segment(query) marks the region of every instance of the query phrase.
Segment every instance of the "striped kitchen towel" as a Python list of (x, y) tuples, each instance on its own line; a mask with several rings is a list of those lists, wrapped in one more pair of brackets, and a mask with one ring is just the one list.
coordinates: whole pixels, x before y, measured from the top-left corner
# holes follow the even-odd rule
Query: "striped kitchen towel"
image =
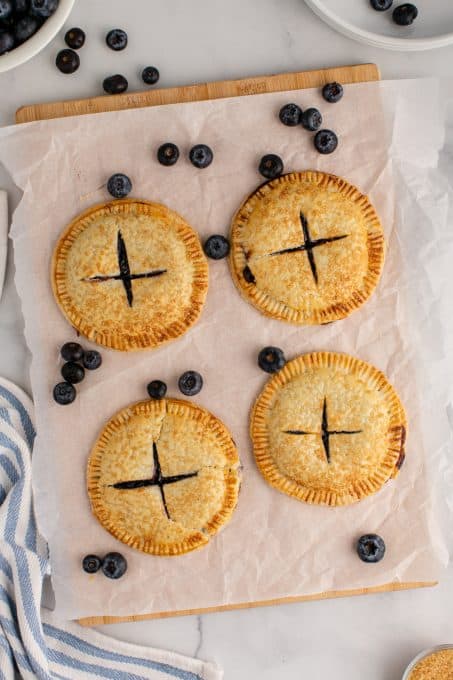
[(73, 623), (56, 623), (51, 612), (40, 607), (44, 577), (49, 572), (48, 547), (37, 531), (32, 503), (31, 468), (31, 451), (35, 435), (32, 402), (18, 387), (0, 377), (0, 680), (12, 680), (19, 677), (29, 680), (106, 678), (110, 680), (172, 680), (220, 680), (223, 674), (213, 665), (164, 651), (136, 646), (114, 640)]

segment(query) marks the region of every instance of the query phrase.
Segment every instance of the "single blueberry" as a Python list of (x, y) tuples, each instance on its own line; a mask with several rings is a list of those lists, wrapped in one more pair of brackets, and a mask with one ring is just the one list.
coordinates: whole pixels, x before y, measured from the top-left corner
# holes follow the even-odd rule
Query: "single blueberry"
[(194, 371), (187, 371), (180, 376), (178, 383), (179, 388), (182, 393), (187, 396), (194, 396), (200, 392), (203, 386), (203, 381), (202, 377), (198, 372)]
[(204, 144), (198, 144), (191, 149), (189, 153), (189, 158), (191, 162), (196, 168), (203, 169), (208, 167), (212, 163), (213, 159), (213, 153), (210, 147)]
[(124, 30), (120, 29), (113, 29), (107, 33), (106, 40), (107, 45), (114, 51), (120, 51), (125, 49), (128, 43), (128, 38), (127, 34)]
[(227, 238), (221, 235), (211, 235), (205, 242), (203, 247), (206, 255), (210, 258), (215, 260), (219, 260), (227, 257), (230, 251), (230, 244)]
[(337, 136), (334, 131), (329, 130), (325, 129), (317, 132), (314, 138), (314, 143), (315, 147), (319, 153), (324, 154), (329, 154), (334, 152), (338, 145), (338, 140)]
[(339, 101), (343, 96), (343, 86), (337, 82), (333, 82), (325, 85), (322, 90), (322, 95), (327, 102), (331, 103), (335, 103)]
[(94, 555), (88, 555), (83, 558), (82, 567), (85, 572), (89, 574), (93, 574), (98, 572), (102, 564), (102, 560), (98, 556)]
[(4, 20), (10, 17), (13, 11), (13, 6), (11, 0), (0, 0), (0, 20)]
[(289, 126), (296, 126), (300, 124), (302, 119), (302, 110), (297, 104), (291, 103), (282, 107), (279, 113), (280, 120), (284, 125)]
[(279, 347), (268, 346), (261, 350), (258, 356), (258, 364), (261, 369), (266, 372), (271, 373), (277, 372), (283, 368), (286, 362), (283, 351)]
[(263, 156), (260, 162), (259, 167), (259, 171), (261, 175), (268, 179), (274, 179), (281, 175), (284, 169), (284, 165), (282, 159), (278, 155), (272, 154), (268, 154)]
[(151, 85), (155, 85), (159, 81), (160, 75), (159, 71), (156, 67), (148, 66), (143, 69), (142, 74), (142, 79), (146, 84)]
[(303, 112), (302, 119), (302, 126), (307, 130), (312, 132), (317, 131), (321, 127), (322, 123), (322, 116), (318, 109), (314, 108), (308, 108)]
[(107, 554), (104, 558), (102, 562), (102, 571), (106, 577), (113, 579), (118, 579), (122, 577), (126, 572), (127, 568), (127, 561), (120, 553), (112, 552)]
[(418, 15), (418, 10), (416, 6), (410, 3), (405, 3), (398, 6), (394, 10), (392, 16), (393, 20), (397, 25), (402, 26), (407, 26), (411, 25)]
[(389, 10), (393, 3), (393, 0), (370, 0), (370, 3), (373, 9), (377, 11), (384, 11)]
[(12, 50), (15, 44), (14, 37), (10, 32), (5, 31), (0, 33), (0, 55), (4, 54)]
[(116, 173), (109, 178), (107, 185), (107, 190), (114, 198), (119, 199), (124, 198), (131, 192), (132, 188), (132, 184), (130, 179), (125, 175), (121, 173)]
[(84, 44), (86, 39), (86, 35), (84, 31), (79, 28), (75, 27), (68, 30), (65, 35), (64, 39), (69, 48), (76, 50), (82, 48)]
[(95, 370), (99, 368), (102, 363), (102, 359), (101, 355), (98, 351), (94, 350), (89, 350), (84, 353), (83, 360), (83, 366), (88, 370)]
[(158, 150), (157, 155), (158, 160), (162, 165), (167, 166), (172, 166), (178, 161), (180, 154), (178, 147), (174, 143), (168, 142), (161, 145)]
[(12, 0), (13, 7), (15, 15), (21, 15), (27, 13), (29, 10), (29, 0)]
[(26, 15), (19, 19), (14, 28), (14, 31), (16, 43), (23, 43), (36, 33), (40, 25), (38, 21), (35, 17)]
[(82, 347), (79, 343), (73, 342), (66, 342), (61, 348), (60, 352), (62, 358), (66, 361), (74, 361), (76, 362), (81, 361), (84, 355), (84, 351)]
[(83, 367), (79, 364), (74, 362), (68, 362), (62, 365), (61, 374), (65, 381), (72, 384), (76, 384), (82, 382), (85, 376), (85, 371)]
[(114, 95), (124, 93), (128, 88), (128, 81), (123, 75), (119, 74), (115, 74), (104, 79), (103, 84), (103, 88), (106, 93)]
[(73, 385), (67, 382), (63, 382), (56, 384), (53, 390), (53, 395), (54, 399), (58, 404), (63, 405), (69, 405), (75, 400), (76, 396), (76, 390)]
[(34, 15), (45, 19), (51, 16), (56, 10), (58, 8), (59, 0), (30, 0), (30, 12)]
[(357, 545), (357, 553), (361, 560), (368, 563), (377, 563), (383, 559), (386, 549), (384, 540), (379, 536), (375, 534), (366, 534), (359, 538)]
[(160, 380), (153, 380), (147, 385), (147, 389), (148, 393), (151, 398), (159, 400), (165, 397), (167, 391), (167, 387), (166, 383)]
[(62, 50), (57, 54), (56, 61), (56, 66), (62, 73), (67, 74), (71, 74), (78, 70), (80, 63), (80, 59), (78, 54), (74, 51), (67, 48)]

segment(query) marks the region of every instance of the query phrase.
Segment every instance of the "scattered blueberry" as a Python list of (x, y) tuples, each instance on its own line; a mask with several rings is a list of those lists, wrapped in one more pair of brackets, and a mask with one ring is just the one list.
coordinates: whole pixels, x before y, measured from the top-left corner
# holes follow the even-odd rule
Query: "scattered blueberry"
[(219, 260), (227, 257), (230, 251), (230, 244), (227, 238), (221, 235), (211, 235), (205, 242), (203, 247), (206, 255), (210, 258), (215, 260)]
[(272, 154), (266, 154), (261, 160), (259, 166), (259, 171), (261, 175), (268, 179), (275, 179), (283, 173), (284, 167), (282, 159), (278, 155)]
[(66, 33), (64, 39), (69, 48), (76, 50), (82, 48), (85, 42), (86, 37), (85, 33), (82, 29), (75, 27), (76, 28), (69, 29)]
[(84, 351), (82, 347), (79, 343), (73, 342), (66, 342), (61, 348), (60, 353), (62, 358), (66, 361), (75, 361), (73, 362), (81, 361), (84, 355)]
[(15, 25), (14, 32), (16, 43), (22, 43), (29, 39), (38, 29), (40, 24), (36, 18), (31, 16), (26, 15), (21, 18)]
[(13, 5), (14, 13), (17, 15), (24, 14), (29, 11), (29, 0), (11, 0), (13, 1)]
[(127, 569), (127, 561), (121, 554), (116, 552), (112, 552), (107, 554), (104, 558), (102, 562), (102, 573), (109, 578), (114, 579), (118, 579), (124, 575)]
[(0, 0), (0, 20), (4, 20), (8, 18), (12, 15), (13, 10), (13, 6), (11, 0)]
[(178, 383), (179, 388), (182, 393), (187, 396), (194, 396), (200, 392), (203, 386), (203, 381), (202, 377), (198, 372), (194, 371), (187, 371), (180, 376)]
[(132, 184), (130, 179), (125, 175), (121, 173), (117, 173), (112, 175), (108, 181), (107, 186), (108, 191), (114, 198), (119, 199), (124, 198), (131, 192), (132, 188)]
[(56, 66), (62, 73), (67, 74), (71, 74), (75, 72), (79, 68), (80, 64), (80, 59), (77, 53), (70, 49), (63, 49), (57, 54), (56, 61)]
[(61, 374), (65, 381), (69, 383), (74, 384), (81, 382), (85, 376), (85, 371), (83, 367), (79, 364), (74, 362), (66, 362), (61, 369)]
[(210, 147), (204, 144), (198, 144), (191, 149), (189, 153), (189, 158), (191, 162), (196, 168), (203, 169), (208, 167), (212, 163), (213, 159), (213, 153)]
[(157, 155), (158, 160), (162, 165), (167, 166), (172, 166), (178, 161), (180, 153), (178, 148), (174, 143), (168, 142), (161, 145), (158, 150)]
[(167, 391), (167, 387), (166, 383), (160, 380), (153, 380), (147, 385), (147, 389), (148, 393), (151, 398), (159, 400), (165, 397)]
[(251, 284), (255, 284), (256, 280), (254, 275), (249, 266), (248, 265), (244, 267), (243, 272), (243, 276), (246, 282)]
[(359, 538), (357, 545), (357, 553), (361, 560), (368, 563), (376, 563), (382, 560), (384, 556), (386, 548), (384, 540), (379, 536), (375, 534), (366, 534)]
[(297, 104), (291, 103), (282, 107), (279, 113), (280, 120), (284, 125), (293, 127), (299, 125), (302, 119), (302, 110)]
[(102, 560), (98, 556), (94, 555), (88, 555), (83, 558), (82, 565), (84, 571), (89, 574), (93, 574), (98, 572), (102, 565)]
[(11, 33), (5, 31), (0, 33), (0, 55), (8, 52), (13, 49), (15, 44), (14, 37)]
[(325, 100), (330, 103), (335, 103), (339, 101), (343, 96), (343, 89), (342, 85), (336, 82), (332, 82), (334, 83), (329, 83), (324, 86), (322, 90), (322, 94)]
[(283, 368), (286, 362), (283, 351), (279, 348), (270, 346), (262, 349), (258, 356), (258, 366), (264, 371), (268, 373), (273, 373), (277, 372)]
[(99, 368), (102, 363), (102, 359), (101, 355), (98, 351), (94, 350), (89, 350), (84, 353), (83, 360), (83, 365), (85, 369), (90, 370), (95, 370)]
[(66, 405), (70, 404), (75, 400), (76, 396), (76, 390), (73, 385), (67, 382), (62, 382), (55, 385), (53, 392), (54, 399), (58, 404), (62, 405)]
[(392, 16), (393, 20), (397, 25), (402, 26), (407, 26), (411, 25), (418, 15), (418, 10), (416, 6), (410, 3), (405, 3), (398, 6), (394, 10)]
[(160, 75), (159, 71), (156, 67), (148, 66), (143, 69), (142, 74), (142, 79), (146, 84), (151, 85), (155, 85), (159, 81)]
[(324, 154), (329, 154), (334, 152), (338, 145), (338, 140), (337, 136), (334, 131), (329, 130), (326, 129), (318, 131), (314, 138), (314, 144), (319, 153)]
[(58, 7), (59, 0), (30, 0), (30, 10), (32, 14), (38, 17), (43, 18), (48, 18), (55, 12)]
[(370, 3), (373, 9), (377, 11), (384, 11), (389, 10), (393, 3), (393, 0), (370, 0)]
[(322, 124), (322, 116), (318, 109), (314, 108), (308, 108), (303, 112), (302, 119), (302, 125), (305, 129), (313, 132), (318, 130)]
[(119, 74), (115, 74), (104, 79), (103, 84), (103, 88), (106, 93), (114, 95), (124, 93), (128, 88), (128, 81), (123, 75)]
[(128, 43), (128, 38), (127, 34), (124, 30), (120, 29), (114, 29), (109, 31), (106, 37), (106, 43), (112, 50), (116, 51), (120, 51), (125, 49)]

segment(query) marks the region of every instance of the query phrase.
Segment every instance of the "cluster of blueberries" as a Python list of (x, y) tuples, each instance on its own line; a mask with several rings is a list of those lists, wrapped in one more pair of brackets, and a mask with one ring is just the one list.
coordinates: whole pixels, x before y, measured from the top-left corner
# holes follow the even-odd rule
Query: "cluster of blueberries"
[(67, 342), (61, 348), (60, 353), (62, 358), (65, 362), (60, 370), (64, 381), (56, 384), (53, 391), (53, 395), (56, 402), (61, 405), (69, 405), (75, 400), (77, 393), (74, 385), (83, 381), (85, 374), (85, 369), (90, 371), (98, 369), (102, 363), (102, 359), (100, 353), (95, 350), (84, 350), (80, 344), (75, 342)]
[(34, 35), (46, 20), (55, 12), (58, 7), (59, 0), (0, 0), (0, 55), (7, 53), (20, 45)]
[[(57, 54), (56, 61), (57, 68), (64, 74), (71, 74), (77, 71), (80, 65), (80, 59), (78, 54), (75, 50), (81, 49), (85, 43), (86, 35), (82, 28), (74, 27), (65, 33), (65, 42), (68, 48), (62, 50)], [(108, 94), (119, 94), (128, 90), (128, 82), (124, 75), (116, 74), (103, 79), (103, 90)], [(114, 51), (122, 51), (127, 47), (128, 41), (127, 33), (122, 29), (117, 28), (109, 31), (106, 36), (106, 45)], [(147, 66), (142, 71), (141, 76), (144, 83), (148, 85), (154, 85), (159, 81), (160, 75), (159, 70), (153, 66)]]
[[(393, 10), (392, 17), (395, 23), (400, 26), (410, 26), (418, 16), (418, 9), (413, 3), (404, 3), (399, 5)], [(381, 12), (389, 10), (393, 4), (393, 0), (370, 0), (370, 3), (373, 9)]]
[(82, 567), (85, 572), (89, 574), (94, 574), (101, 570), (104, 575), (109, 578), (115, 580), (120, 578), (127, 572), (127, 562), (123, 555), (117, 552), (109, 553), (102, 559), (96, 555), (88, 555), (83, 558), (82, 563)]

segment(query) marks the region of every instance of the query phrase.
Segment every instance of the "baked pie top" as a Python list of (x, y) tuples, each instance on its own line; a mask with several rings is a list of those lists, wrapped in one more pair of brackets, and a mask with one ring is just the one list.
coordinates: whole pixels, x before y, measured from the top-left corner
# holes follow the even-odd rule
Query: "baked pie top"
[(231, 236), (232, 247), (230, 261), (233, 278), (242, 295), (267, 316), (298, 324), (323, 324), (343, 318), (362, 305), (375, 289), (382, 269), (384, 257), (384, 236), (377, 214), (367, 198), (353, 186), (341, 178), (324, 173), (307, 171), (285, 175), (262, 186), (244, 202), (233, 220)]
[(120, 411), (105, 426), (92, 450), (88, 464), (87, 485), (93, 512), (102, 525), (115, 537), (132, 547), (151, 554), (167, 556), (183, 554), (203, 546), (230, 518), (237, 503), (240, 481), (239, 461), (236, 448), (229, 432), (222, 422), (205, 409), (184, 400), (164, 399), (139, 402)]
[(197, 321), (203, 307), (208, 287), (208, 265), (196, 233), (178, 214), (164, 206), (142, 200), (124, 199), (93, 207), (75, 219), (62, 235), (54, 251), (52, 267), (52, 282), (55, 298), (69, 322), (82, 334), (98, 344), (124, 351), (154, 347), (180, 336)]
[(371, 365), (347, 355), (327, 352), (320, 352), (301, 356), (287, 363), (284, 368), (270, 379), (256, 402), (251, 417), (251, 432), (257, 464), (266, 480), (280, 491), (306, 502), (336, 506), (350, 504), (376, 492), (391, 478), (395, 478), (403, 462), (406, 431), (405, 413), (397, 394), (384, 375)]

